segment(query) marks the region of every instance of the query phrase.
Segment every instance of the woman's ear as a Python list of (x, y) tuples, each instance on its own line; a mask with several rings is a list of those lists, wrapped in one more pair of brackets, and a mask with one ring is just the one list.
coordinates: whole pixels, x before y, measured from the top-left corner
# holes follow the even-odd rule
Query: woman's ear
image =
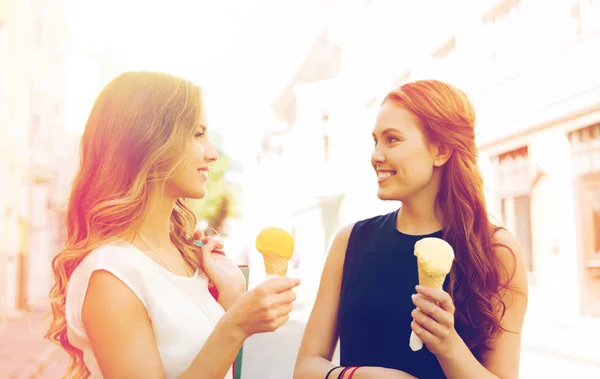
[(436, 167), (440, 167), (442, 166), (448, 161), (452, 154), (452, 150), (447, 147), (448, 146), (442, 145), (434, 145), (432, 150), (433, 156), (433, 165)]

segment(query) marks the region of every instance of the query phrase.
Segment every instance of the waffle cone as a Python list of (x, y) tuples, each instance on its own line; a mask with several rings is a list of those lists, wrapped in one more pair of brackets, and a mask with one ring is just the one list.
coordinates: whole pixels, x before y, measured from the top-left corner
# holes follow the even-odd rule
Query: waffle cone
[(419, 284), (425, 287), (427, 287), (439, 289), (443, 288), (443, 285), (446, 275), (430, 275), (424, 271), (422, 267), (419, 264), (418, 270), (418, 274)]
[(288, 263), (289, 259), (281, 257), (273, 256), (269, 256), (263, 255), (264, 263), (267, 275), (279, 275), (283, 276), (286, 275)]

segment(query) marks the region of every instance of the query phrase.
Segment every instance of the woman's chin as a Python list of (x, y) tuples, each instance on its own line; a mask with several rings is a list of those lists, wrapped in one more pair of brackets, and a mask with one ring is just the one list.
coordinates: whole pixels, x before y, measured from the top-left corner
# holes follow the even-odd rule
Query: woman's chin
[(394, 200), (393, 196), (392, 195), (389, 191), (383, 190), (380, 188), (377, 193), (378, 198), (381, 200)]
[(389, 189), (385, 189), (379, 188), (377, 195), (380, 200), (389, 201), (398, 201), (401, 197), (397, 191), (390, 191)]
[(184, 197), (191, 199), (198, 200), (202, 199), (207, 196), (207, 192), (206, 188), (201, 188), (194, 191), (190, 191), (190, 193), (186, 196)]

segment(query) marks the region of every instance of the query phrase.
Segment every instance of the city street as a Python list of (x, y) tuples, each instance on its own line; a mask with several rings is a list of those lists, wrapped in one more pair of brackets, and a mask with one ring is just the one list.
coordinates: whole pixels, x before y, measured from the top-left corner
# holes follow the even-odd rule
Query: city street
[(0, 325), (0, 379), (9, 379), (50, 378), (59, 378), (67, 364), (68, 359), (54, 344), (43, 338), (49, 319), (46, 315), (48, 309), (40, 309), (32, 312), (19, 319), (13, 319)]

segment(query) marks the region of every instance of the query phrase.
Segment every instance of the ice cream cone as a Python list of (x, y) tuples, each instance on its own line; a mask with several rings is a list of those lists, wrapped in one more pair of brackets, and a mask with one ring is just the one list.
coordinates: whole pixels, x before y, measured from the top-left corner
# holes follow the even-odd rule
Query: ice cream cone
[[(418, 279), (421, 286), (439, 289), (443, 289), (443, 284), (446, 277), (450, 271), (454, 258), (454, 253), (452, 247), (444, 240), (437, 238), (425, 238), (418, 241), (415, 245), (414, 253), (417, 258), (418, 270)], [(409, 344), (410, 348), (414, 351), (422, 349), (423, 343), (415, 333), (411, 332)]]
[(265, 268), (267, 275), (278, 275), (285, 276), (286, 274), (289, 260), (285, 258), (273, 256), (263, 256)]
[(263, 255), (264, 263), (267, 275), (286, 275), (288, 263), (293, 254), (294, 246), (294, 240), (292, 236), (283, 229), (274, 227), (263, 228), (256, 239), (256, 249)]

